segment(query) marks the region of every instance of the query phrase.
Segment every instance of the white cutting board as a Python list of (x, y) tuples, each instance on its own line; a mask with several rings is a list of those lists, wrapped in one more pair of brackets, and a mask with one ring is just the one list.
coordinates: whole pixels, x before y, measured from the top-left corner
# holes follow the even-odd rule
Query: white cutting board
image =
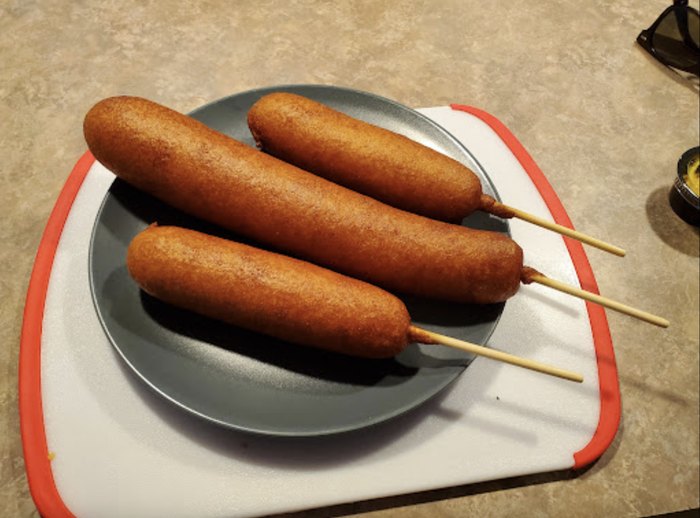
[[(187, 517), (256, 516), (581, 466), (597, 458), (614, 438), (619, 418), (619, 391), (605, 313), (578, 300), (538, 286), (524, 286), (509, 302), (488, 344), (518, 355), (582, 373), (586, 381), (580, 385), (477, 357), (455, 384), (414, 412), (363, 432), (306, 440), (258, 437), (220, 428), (186, 414), (145, 387), (123, 363), (106, 338), (93, 307), (88, 278), (88, 247), (94, 219), (114, 176), (88, 155), (79, 162), (65, 190), (78, 190), (73, 203), (67, 193), (49, 222), (32, 280), (38, 286), (42, 267), (48, 277), (44, 308), (42, 291), (30, 286), (22, 342), (20, 397), (24, 448), (30, 486), (37, 506), (44, 516)], [(419, 109), (462, 142), (485, 169), (504, 202), (550, 220), (554, 217), (528, 173), (537, 168), (506, 130), (477, 109), (470, 113), (450, 107)], [(561, 236), (519, 221), (511, 221), (512, 237), (525, 248), (525, 263), (569, 284), (580, 285), (577, 272), (590, 267), (581, 252), (576, 267)], [(598, 353), (607, 355), (607, 373), (599, 379)], [(49, 256), (57, 241), (53, 263)], [(551, 206), (552, 193), (544, 196)]]

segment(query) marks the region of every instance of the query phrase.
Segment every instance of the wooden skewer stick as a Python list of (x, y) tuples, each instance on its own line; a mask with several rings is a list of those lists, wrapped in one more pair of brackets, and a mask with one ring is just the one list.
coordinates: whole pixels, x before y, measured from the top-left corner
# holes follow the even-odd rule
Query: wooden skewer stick
[(567, 236), (605, 251), (624, 258), (626, 254), (625, 250), (621, 248), (567, 227), (549, 221), (515, 208), (506, 205), (502, 205), (505, 210), (512, 212), (513, 216), (528, 222)]
[(670, 325), (669, 321), (663, 318), (593, 293), (577, 288), (556, 280), (547, 277), (537, 272), (527, 276), (527, 280), (533, 282), (547, 286), (554, 289), (601, 305), (608, 308), (661, 327), (666, 328)]
[(539, 372), (579, 383), (583, 382), (583, 378), (580, 374), (550, 366), (542, 363), (512, 355), (508, 353), (474, 344), (428, 331), (414, 326), (410, 326), (410, 334), (413, 339), (422, 343), (443, 345), (466, 351), (474, 354)]

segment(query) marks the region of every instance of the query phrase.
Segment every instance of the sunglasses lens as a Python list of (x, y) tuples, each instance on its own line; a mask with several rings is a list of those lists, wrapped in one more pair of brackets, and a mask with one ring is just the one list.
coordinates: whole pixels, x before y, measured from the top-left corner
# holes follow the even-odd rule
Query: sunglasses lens
[[(684, 27), (681, 33), (678, 19), (674, 11), (670, 11), (661, 21), (657, 29), (653, 35), (652, 45), (656, 52), (660, 55), (671, 65), (680, 68), (685, 68), (697, 66), (698, 62), (698, 32), (699, 28), (698, 15), (692, 11), (686, 9), (687, 17), (684, 21), (687, 25), (687, 33)], [(689, 37), (695, 48), (687, 41)], [(686, 35), (685, 39), (683, 33)]]
[(691, 39), (696, 47), (700, 47), (700, 17), (697, 13), (688, 11), (688, 17), (689, 35)]

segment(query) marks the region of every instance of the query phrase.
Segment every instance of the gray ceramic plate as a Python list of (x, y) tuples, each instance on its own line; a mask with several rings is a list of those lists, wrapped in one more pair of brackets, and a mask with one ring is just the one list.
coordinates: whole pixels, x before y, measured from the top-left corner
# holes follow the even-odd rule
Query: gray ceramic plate
[[(95, 223), (90, 252), (91, 287), (96, 310), (111, 342), (133, 372), (155, 391), (182, 408), (212, 422), (243, 431), (282, 436), (312, 436), (348, 431), (379, 423), (410, 410), (437, 394), (465, 370), (472, 356), (442, 347), (412, 345), (395, 359), (378, 361), (355, 359), (280, 342), (173, 308), (142, 293), (130, 278), (125, 267), (125, 253), (130, 240), (151, 222), (179, 225), (237, 238), (169, 207), (117, 180), (106, 196)], [(495, 195), (492, 185), (470, 153), (449, 134), (421, 114), (383, 98), (354, 90), (325, 86), (291, 86), (251, 91), (230, 96), (194, 111), (192, 117), (247, 144), (254, 145), (246, 123), (247, 110), (261, 96), (275, 90), (292, 91), (317, 100), (349, 114), (406, 135), (470, 165), (481, 177), (485, 192)], [(502, 311), (503, 305), (481, 306), (457, 305), (403, 297), (416, 325), (452, 336), (483, 344), (491, 334)], [(477, 213), (464, 221), (471, 226), (507, 232), (506, 223)]]

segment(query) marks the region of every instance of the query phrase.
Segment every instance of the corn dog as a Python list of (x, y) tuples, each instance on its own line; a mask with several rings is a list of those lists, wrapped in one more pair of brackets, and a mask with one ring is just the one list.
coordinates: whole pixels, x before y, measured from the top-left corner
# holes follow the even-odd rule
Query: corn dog
[(384, 358), (396, 355), (410, 342), (409, 331), (410, 317), (404, 304), (396, 297), (374, 286), (299, 260), (187, 229), (177, 227), (153, 225), (134, 237), (127, 250), (127, 267), (132, 278), (149, 294), (168, 303), (245, 328), (295, 343), (366, 358)]
[(248, 125), (257, 144), (262, 150), (305, 170), (401, 209), (435, 219), (456, 223), (476, 210), (484, 210), (502, 217), (512, 217), (513, 213), (490, 196), (483, 193), (479, 179), (469, 168), (457, 161), (401, 135), (351, 117), (306, 97), (286, 92), (277, 92), (261, 97), (248, 112)]
[(522, 250), (512, 239), (500, 233), (474, 230), (433, 220), (396, 209), (299, 169), (211, 129), (189, 117), (147, 100), (133, 97), (114, 97), (99, 102), (87, 114), (84, 123), (84, 134), (90, 150), (99, 161), (118, 176), (138, 188), (185, 212), (214, 223), (280, 251), (318, 264), (393, 291), (458, 302), (491, 303), (504, 301), (516, 292), (524, 273)]

